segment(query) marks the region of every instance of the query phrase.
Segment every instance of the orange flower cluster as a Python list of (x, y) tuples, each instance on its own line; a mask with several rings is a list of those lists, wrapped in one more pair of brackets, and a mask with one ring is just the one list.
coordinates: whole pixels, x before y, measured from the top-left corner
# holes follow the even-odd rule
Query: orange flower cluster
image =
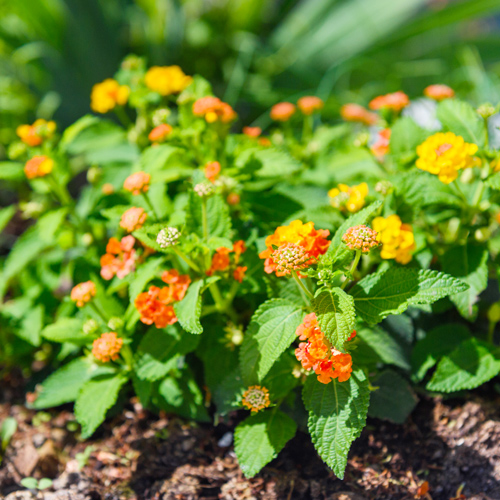
[(330, 234), (328, 230), (315, 230), (313, 222), (303, 223), (299, 220), (294, 220), (287, 226), (279, 226), (274, 233), (266, 238), (265, 243), (267, 248), (259, 254), (260, 259), (265, 259), (265, 272), (269, 274), (275, 272), (277, 277), (285, 274), (279, 271), (272, 257), (274, 251), (273, 247), (280, 247), (288, 243), (292, 243), (304, 248), (310, 258), (315, 258), (327, 252), (330, 242), (325, 238)]
[(119, 225), (128, 232), (131, 232), (141, 228), (147, 218), (147, 214), (145, 213), (144, 209), (137, 207), (132, 207), (124, 212), (121, 218)]
[(323, 100), (315, 96), (303, 96), (297, 101), (297, 105), (301, 112), (305, 115), (311, 115), (316, 111), (320, 111), (324, 106)]
[(230, 105), (213, 96), (207, 96), (202, 98), (201, 98), (194, 102), (192, 110), (195, 116), (203, 117), (208, 123), (212, 123), (219, 121), (226, 124), (231, 122), (237, 118), (237, 114)]
[(440, 84), (435, 84), (429, 86), (425, 88), (423, 92), (425, 96), (435, 100), (440, 101), (445, 99), (454, 97), (455, 93), (453, 89), (446, 85)]
[(376, 141), (372, 145), (370, 148), (372, 152), (377, 158), (382, 159), (389, 151), (391, 133), (391, 129), (387, 128), (378, 132), (378, 136)]
[(220, 163), (216, 161), (212, 162), (210, 162), (205, 165), (204, 169), (205, 177), (212, 183), (214, 183), (218, 176), (220, 172), (221, 168)]
[(289, 120), (295, 113), (296, 109), (295, 105), (289, 102), (282, 102), (272, 106), (270, 114), (271, 119), (284, 122)]
[(309, 254), (302, 246), (294, 243), (286, 243), (282, 245), (271, 254), (271, 258), (276, 266), (276, 271), (283, 275), (287, 275), (294, 271), (299, 271), (305, 269), (316, 262), (316, 259)]
[(156, 286), (151, 286), (147, 292), (140, 293), (135, 300), (135, 305), (140, 314), (140, 319), (144, 324), (151, 325), (154, 323), (157, 328), (163, 328), (177, 322), (177, 318), (172, 304), (183, 299), (191, 281), (189, 275), (179, 275), (178, 271), (174, 269), (163, 273), (161, 278), (168, 286), (160, 288)]
[(385, 109), (389, 109), (398, 112), (400, 111), (410, 103), (409, 98), (406, 94), (401, 91), (396, 92), (376, 97), (369, 104), (369, 108), (373, 110)]
[(151, 175), (145, 172), (141, 171), (130, 175), (125, 181), (123, 186), (125, 190), (130, 192), (134, 195), (138, 195), (142, 193), (146, 193), (149, 189)]
[(359, 250), (363, 253), (369, 253), (371, 249), (378, 247), (381, 244), (378, 240), (378, 233), (372, 229), (365, 225), (357, 225), (349, 228), (342, 237), (342, 240), (350, 250)]
[(117, 337), (117, 334), (114, 332), (108, 332), (102, 334), (98, 339), (94, 340), (93, 344), (92, 353), (94, 357), (98, 360), (102, 362), (108, 362), (112, 360), (114, 361), (118, 359), (120, 351), (123, 345), (123, 339)]
[(357, 122), (362, 123), (369, 126), (375, 124), (378, 120), (377, 114), (371, 112), (366, 109), (362, 106), (354, 103), (349, 103), (342, 106), (340, 110), (340, 114), (342, 118), (346, 121)]
[(130, 93), (130, 88), (125, 85), (121, 85), (114, 79), (109, 78), (93, 86), (91, 94), (91, 109), (96, 112), (104, 114), (114, 109), (117, 105), (122, 106), (127, 103)]
[(247, 127), (243, 127), (242, 132), (243, 130), (243, 134), (249, 137), (256, 138), (260, 136), (263, 130), (259, 127), (255, 127), (245, 126)]
[(347, 381), (350, 377), (352, 370), (352, 359), (350, 354), (343, 353), (330, 346), (319, 328), (315, 313), (310, 313), (304, 319), (303, 323), (297, 328), (296, 333), (299, 337), (299, 339), (308, 342), (301, 342), (295, 352), (296, 357), (301, 363), (304, 369), (309, 370), (313, 369), (318, 377), (318, 381), (327, 385), (333, 379), (338, 379), (339, 382)]
[(54, 133), (56, 129), (56, 125), (54, 121), (47, 121), (43, 119), (38, 119), (31, 125), (25, 124), (18, 127), (17, 126), (16, 133), (22, 141), (29, 146), (33, 147), (41, 145), (44, 139), (50, 138)]
[(172, 131), (172, 126), (164, 123), (159, 125), (152, 129), (148, 136), (149, 140), (154, 143), (162, 142), (169, 136)]
[(145, 83), (148, 88), (164, 96), (179, 93), (189, 86), (193, 80), (191, 76), (185, 75), (181, 68), (176, 65), (171, 66), (166, 66), (162, 67), (156, 66), (151, 67), (147, 72), (145, 76)]
[(74, 287), (71, 292), (71, 300), (76, 302), (77, 307), (83, 307), (87, 303), (91, 301), (96, 294), (96, 288), (95, 284), (91, 281), (87, 281), (79, 284)]
[(53, 169), (54, 165), (54, 161), (50, 158), (41, 154), (40, 156), (35, 156), (26, 162), (24, 169), (25, 174), (28, 179), (32, 179), (45, 176), (51, 173)]
[[(233, 244), (233, 248), (231, 249), (223, 247), (218, 248), (212, 258), (211, 266), (206, 272), (207, 276), (211, 276), (216, 272), (220, 271), (223, 272), (228, 270), (232, 267), (234, 267), (233, 272), (233, 278), (241, 283), (244, 277), (247, 267), (245, 266), (237, 266), (241, 256), (247, 249), (243, 240), (238, 240)], [(231, 265), (231, 260), (229, 254), (234, 253), (233, 262)]]
[(257, 386), (251, 386), (243, 393), (242, 398), (242, 404), (253, 413), (257, 413), (257, 412), (266, 408), (270, 406), (270, 402), (269, 393), (268, 389), (262, 386), (255, 385)]
[(232, 206), (237, 205), (240, 203), (240, 195), (236, 193), (231, 193), (228, 195), (226, 200), (228, 204)]
[(120, 242), (115, 238), (111, 238), (108, 243), (106, 249), (106, 254), (100, 258), (101, 269), (100, 273), (103, 279), (108, 280), (112, 279), (115, 275), (119, 278), (122, 279), (135, 269), (135, 264), (137, 257), (135, 250), (133, 249), (135, 242), (135, 238), (130, 235), (123, 237)]

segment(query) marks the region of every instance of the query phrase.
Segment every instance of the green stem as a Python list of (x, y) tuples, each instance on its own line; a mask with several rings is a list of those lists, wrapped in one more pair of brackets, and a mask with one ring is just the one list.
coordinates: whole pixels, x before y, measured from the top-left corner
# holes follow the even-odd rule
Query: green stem
[(89, 302), (89, 303), (91, 307), (102, 320), (107, 326), (108, 321), (109, 321), (104, 314), (98, 307), (93, 300)]
[[(356, 254), (351, 266), (349, 270), (349, 275), (352, 276), (357, 267), (360, 260), (362, 254), (361, 250), (356, 250)], [(341, 289), (345, 289), (345, 288), (350, 281), (350, 279), (346, 279), (341, 285)]]
[(314, 298), (313, 294), (309, 291), (301, 281), (296, 272), (297, 271), (291, 271), (291, 273), (297, 284), (300, 290), (308, 297), (312, 300)]
[(142, 193), (142, 194), (150, 210), (151, 211), (156, 222), (159, 222), (159, 218), (153, 205), (152, 204), (150, 199), (147, 193), (145, 192)]
[(302, 142), (305, 142), (311, 137), (313, 129), (313, 115), (308, 115), (304, 116), (302, 135)]
[(452, 184), (458, 192), (459, 195), (462, 200), (467, 205), (468, 205), (468, 201), (467, 198), (463, 192), (460, 188), (457, 180), (456, 180), (452, 182)]
[(485, 186), (484, 181), (480, 180), (475, 192), (474, 195), (472, 203), (473, 208), (477, 208), (481, 201), (482, 196), (484, 192)]
[(114, 111), (119, 120), (124, 127), (127, 128), (131, 126), (132, 122), (122, 106), (117, 105), (116, 107), (115, 105)]
[(203, 237), (205, 241), (208, 241), (208, 235), (209, 237), (208, 229), (207, 208), (206, 203), (206, 199), (204, 196), (202, 199), (202, 221), (203, 233)]
[(494, 339), (494, 335), (495, 329), (497, 322), (494, 321), (490, 321), (489, 323), (488, 334), (487, 338), (488, 342), (493, 344)]
[(173, 246), (173, 249), (176, 254), (177, 255), (191, 268), (196, 272), (200, 273), (200, 268), (190, 259), (182, 252), (175, 246)]
[(127, 344), (123, 344), (120, 353), (125, 361), (129, 370), (131, 370), (134, 364), (133, 355), (132, 351), (129, 345)]
[(208, 286), (210, 291), (216, 307), (218, 311), (222, 313), (226, 313), (235, 324), (238, 324), (238, 317), (232, 306), (231, 302), (224, 301), (217, 283), (213, 283)]

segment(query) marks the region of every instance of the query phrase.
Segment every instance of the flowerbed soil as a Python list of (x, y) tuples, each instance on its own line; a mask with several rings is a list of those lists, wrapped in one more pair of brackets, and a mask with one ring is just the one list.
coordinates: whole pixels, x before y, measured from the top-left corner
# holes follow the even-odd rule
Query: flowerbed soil
[[(491, 385), (468, 395), (467, 399), (444, 400), (423, 398), (405, 424), (401, 426), (372, 418), (351, 450), (344, 482), (337, 479), (318, 457), (306, 434), (299, 432), (278, 457), (255, 478), (246, 479), (239, 469), (231, 442), (233, 427), (244, 415), (237, 412), (218, 426), (192, 424), (170, 415), (157, 416), (145, 411), (132, 399), (122, 413), (108, 419), (92, 438), (85, 442), (78, 441), (75, 422), (70, 407), (42, 413), (29, 410), (21, 402), (23, 380), (11, 374), (2, 383), (0, 397), (0, 421), (7, 416), (15, 417), (19, 428), (11, 442), (0, 470), (0, 498), (8, 500), (43, 498), (47, 500), (96, 500), (135, 499), (182, 500), (208, 499), (235, 500), (251, 499), (374, 500), (416, 499), (418, 486), (426, 479), (430, 486), (429, 495), (434, 500), (465, 499), (500, 500), (500, 398)], [(20, 480), (27, 476), (53, 478), (53, 487), (37, 495), (21, 487)]]

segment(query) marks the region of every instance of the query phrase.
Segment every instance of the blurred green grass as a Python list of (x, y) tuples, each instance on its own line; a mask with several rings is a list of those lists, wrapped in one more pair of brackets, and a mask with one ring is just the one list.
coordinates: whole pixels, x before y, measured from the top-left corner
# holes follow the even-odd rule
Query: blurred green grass
[(265, 114), (274, 102), (312, 93), (329, 100), (327, 111), (350, 99), (367, 99), (377, 94), (402, 89), (412, 95), (420, 95), (423, 88), (430, 83), (447, 83), (478, 102), (489, 101), (496, 103), (499, 98), (500, 0), (276, 0), (183, 0), (0, 0), (0, 144), (9, 144), (15, 125), (41, 117), (55, 117), (64, 127), (89, 110), (89, 96), (92, 85), (112, 75), (125, 55), (133, 53), (146, 57), (150, 64), (179, 64), (189, 74), (198, 73), (212, 81), (216, 93), (238, 108), (243, 121), (248, 123)]

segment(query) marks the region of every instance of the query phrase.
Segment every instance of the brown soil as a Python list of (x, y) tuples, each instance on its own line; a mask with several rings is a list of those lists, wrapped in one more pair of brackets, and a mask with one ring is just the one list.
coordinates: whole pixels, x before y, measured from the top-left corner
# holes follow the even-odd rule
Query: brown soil
[[(422, 498), (437, 500), (464, 499), (500, 500), (500, 398), (496, 396), (483, 397), (473, 393), (468, 400), (443, 401), (438, 398), (422, 400), (404, 426), (369, 418), (368, 425), (352, 448), (344, 481), (337, 479), (318, 457), (306, 434), (299, 432), (278, 457), (255, 478), (246, 480), (239, 469), (230, 440), (234, 422), (212, 426), (199, 426), (168, 415), (153, 416), (132, 400), (124, 413), (108, 420), (92, 439), (85, 442), (78, 442), (74, 418), (69, 409), (38, 413), (8, 401), (16, 391), (5, 389), (2, 395), (7, 402), (0, 404), (0, 421), (10, 414), (18, 420), (18, 429), (8, 449), (0, 471), (0, 497), (8, 500), (42, 498), (46, 500), (95, 500), (134, 499), (183, 500), (207, 499), (220, 500), (280, 499), (343, 500), (392, 500)], [(20, 480), (27, 476), (54, 478), (53, 487), (36, 496), (20, 487)], [(417, 491), (425, 480), (429, 483), (429, 496), (418, 496)], [(81, 455), (87, 449), (89, 460), (84, 460)]]

